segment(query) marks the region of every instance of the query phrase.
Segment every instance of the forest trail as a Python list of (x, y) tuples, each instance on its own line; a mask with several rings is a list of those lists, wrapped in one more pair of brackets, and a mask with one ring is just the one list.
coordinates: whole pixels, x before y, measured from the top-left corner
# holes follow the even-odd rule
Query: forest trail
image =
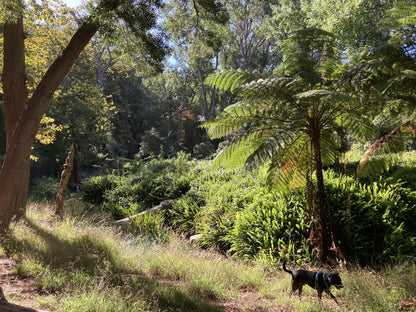
[[(405, 266), (378, 272), (371, 270), (356, 269), (340, 271), (346, 289), (334, 293), (337, 297), (339, 306), (327, 294), (319, 301), (315, 290), (305, 287), (302, 297), (290, 296), (290, 275), (277, 268), (265, 267), (252, 263), (241, 262), (208, 249), (201, 249), (181, 237), (170, 233), (166, 241), (151, 241), (120, 229), (107, 219), (90, 219), (86, 214), (79, 218), (68, 216), (62, 220), (51, 217), (51, 207), (47, 204), (31, 204), (26, 219), (13, 225), (12, 231), (1, 238), (0, 261), (0, 285), (8, 302), (23, 307), (32, 308), (21, 311), (44, 309), (50, 311), (85, 311), (92, 306), (97, 311), (134, 311), (253, 312), (336, 311), (382, 311), (415, 311), (416, 299), (413, 295), (413, 284), (414, 268)], [(9, 311), (3, 309), (0, 303), (0, 312)], [(293, 264), (295, 268), (301, 265)]]
[[(17, 264), (14, 260), (8, 258), (1, 254), (0, 259), (0, 286), (4, 293), (5, 298), (8, 302), (13, 304), (17, 303), (23, 307), (33, 308), (34, 309), (38, 308), (36, 301), (36, 299), (40, 297), (40, 295), (36, 288), (36, 283), (34, 279), (28, 278), (23, 278), (13, 272), (13, 271)], [(0, 306), (0, 310), (2, 309)]]
[[(17, 265), (16, 261), (6, 257), (5, 255), (0, 255), (0, 286), (3, 290), (6, 299), (9, 303), (21, 305), (23, 307), (34, 309), (40, 309), (40, 307), (37, 299), (41, 297), (39, 290), (37, 289), (36, 282), (33, 278), (27, 277), (22, 277), (15, 273), (15, 269)], [(246, 291), (234, 300), (223, 300), (215, 303), (222, 310), (225, 312), (280, 312), (289, 312), (293, 310), (282, 307), (275, 306), (272, 301), (264, 298), (256, 292), (250, 291)]]
[[(6, 298), (10, 303), (18, 304), (24, 307), (35, 309), (40, 309), (37, 299), (42, 296), (36, 286), (36, 281), (32, 278), (27, 277), (23, 278), (17, 274), (15, 274), (15, 270), (17, 263), (3, 255), (0, 258), (0, 286), (3, 290)], [(237, 297), (230, 300), (221, 300), (218, 302), (213, 303), (225, 312), (292, 312), (291, 308), (276, 306), (273, 299), (267, 299), (258, 293), (250, 290), (245, 291), (247, 292), (242, 291)], [(327, 304), (332, 305), (328, 300)]]
[[(36, 309), (39, 308), (37, 300), (41, 295), (37, 289), (35, 280), (30, 278), (23, 278), (13, 272), (14, 269), (17, 265), (15, 261), (3, 256), (0, 257), (0, 286), (3, 290), (7, 300), (11, 303), (17, 303), (22, 306)], [(261, 312), (265, 311), (272, 312), (290, 312), (287, 308), (273, 306), (271, 302), (267, 302), (262, 296), (254, 292), (247, 292), (235, 301), (223, 301), (218, 304), (223, 310), (225, 312), (240, 312), (244, 311), (249, 312)]]

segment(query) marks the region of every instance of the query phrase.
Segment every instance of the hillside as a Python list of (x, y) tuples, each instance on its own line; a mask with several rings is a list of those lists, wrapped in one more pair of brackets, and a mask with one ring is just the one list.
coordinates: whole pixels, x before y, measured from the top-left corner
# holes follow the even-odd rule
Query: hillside
[(61, 221), (51, 217), (52, 208), (49, 204), (31, 203), (27, 217), (1, 236), (2, 279), (1, 286), (5, 291), (7, 299), (11, 302), (52, 311), (235, 311), (387, 311), (408, 310), (406, 303), (415, 310), (416, 267), (407, 265), (388, 267), (380, 271), (338, 267), (345, 286), (343, 290), (333, 292), (340, 303), (339, 307), (325, 293), (320, 304), (315, 291), (305, 286), (302, 299), (289, 296), (290, 277), (279, 268), (231, 259), (212, 250), (204, 250), (190, 245), (187, 241), (167, 230), (158, 238), (150, 237), (143, 233), (140, 237), (130, 229), (114, 228), (102, 214), (85, 214), (85, 204), (72, 200), (67, 202), (65, 219)]

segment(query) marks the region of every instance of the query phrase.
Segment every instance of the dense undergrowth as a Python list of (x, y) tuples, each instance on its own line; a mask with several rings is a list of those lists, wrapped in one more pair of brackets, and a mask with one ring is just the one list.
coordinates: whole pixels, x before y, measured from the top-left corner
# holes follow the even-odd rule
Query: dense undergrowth
[[(308, 245), (310, 217), (305, 208), (305, 193), (303, 189), (283, 191), (264, 186), (265, 169), (229, 171), (211, 168), (210, 163), (205, 161), (193, 161), (181, 153), (174, 159), (153, 158), (145, 160), (137, 159), (127, 164), (123, 170), (90, 179), (82, 188), (82, 199), (101, 206), (103, 210), (112, 214), (114, 218), (121, 218), (148, 209), (164, 200), (172, 200), (173, 208), (156, 217), (140, 218), (134, 223), (139, 232), (152, 227), (156, 237), (165, 225), (186, 236), (202, 234), (198, 244), (203, 247), (213, 247), (222, 252), (246, 259), (256, 259), (261, 262), (274, 265), (282, 258), (289, 258), (300, 263), (313, 262), (313, 252)], [(331, 224), (337, 244), (347, 260), (365, 265), (383, 265), (387, 263), (414, 262), (416, 254), (416, 204), (414, 154), (405, 154), (388, 173), (359, 180), (354, 175), (355, 170), (340, 170), (328, 168), (325, 172), (325, 181)], [(355, 168), (350, 163), (348, 168)]]
[[(257, 311), (397, 311), (409, 306), (415, 308), (416, 288), (416, 266), (409, 264), (387, 266), (378, 271), (356, 268), (339, 268), (345, 288), (341, 290), (332, 290), (339, 302), (338, 306), (325, 293), (322, 302), (318, 301), (316, 291), (306, 286), (301, 299), (296, 296), (289, 296), (290, 276), (286, 273), (267, 265), (228, 258), (212, 250), (197, 248), (171, 231), (161, 231), (156, 238), (153, 231), (147, 232), (145, 226), (139, 236), (134, 228), (122, 229), (113, 226), (107, 216), (74, 199), (66, 201), (66, 211), (63, 220), (52, 217), (53, 206), (43, 203), (33, 203), (29, 205), (27, 215), (21, 222), (13, 224), (7, 232), (0, 235), (0, 256), (14, 258), (18, 264), (11, 273), (20, 278), (33, 279), (39, 296), (33, 305), (49, 311), (70, 312), (190, 311), (198, 312)], [(11, 302), (18, 303), (14, 298), (7, 297)]]

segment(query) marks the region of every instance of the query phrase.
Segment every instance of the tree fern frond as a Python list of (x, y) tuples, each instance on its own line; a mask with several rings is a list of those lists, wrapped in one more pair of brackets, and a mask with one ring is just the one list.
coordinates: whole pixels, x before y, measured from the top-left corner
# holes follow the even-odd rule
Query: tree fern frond
[(242, 98), (249, 99), (276, 99), (294, 101), (294, 95), (300, 90), (300, 86), (299, 81), (294, 80), (293, 78), (285, 77), (278, 77), (280, 78), (258, 79), (246, 84), (242, 85), (238, 92), (238, 96)]
[(347, 120), (341, 117), (336, 121), (341, 124), (346, 128), (350, 130), (352, 134), (355, 138), (363, 141), (367, 140), (374, 135), (375, 131), (375, 127), (371, 120), (366, 116), (357, 112), (349, 112)]
[(224, 166), (230, 169), (236, 169), (242, 167), (245, 163), (247, 159), (254, 149), (248, 139), (242, 140), (234, 141), (228, 144), (218, 153), (213, 162), (213, 168), (219, 168), (220, 166)]
[(285, 41), (282, 45), (283, 59), (284, 60), (282, 70), (286, 75), (296, 75), (302, 78), (307, 85), (315, 85), (320, 82), (321, 82), (324, 75), (321, 75), (323, 70), (325, 69), (324, 65), (326, 60), (333, 59), (334, 54), (335, 38), (332, 34), (324, 30), (315, 28), (304, 28), (294, 32), (292, 36)]
[(361, 87), (361, 89), (363, 85), (369, 84), (370, 85), (379, 78), (383, 79), (392, 76), (394, 72), (390, 65), (382, 60), (378, 59), (374, 59), (374, 57), (371, 53), (367, 52), (363, 52), (363, 60), (359, 63), (351, 67), (349, 70), (344, 76), (343, 80), (348, 81), (350, 85), (355, 86)]
[(389, 160), (385, 157), (379, 157), (385, 154), (390, 154), (399, 152), (405, 150), (406, 146), (403, 137), (401, 133), (400, 128), (396, 128), (379, 139), (372, 144), (366, 151), (363, 155), (360, 161), (357, 171), (360, 176), (367, 176), (373, 173), (388, 170), (388, 166)]
[[(338, 104), (343, 102), (345, 103), (352, 102), (352, 98), (350, 96), (334, 91), (327, 89), (313, 89), (315, 90), (311, 90), (297, 94), (296, 97), (301, 100), (314, 100), (329, 101), (332, 103), (336, 103)], [(335, 112), (329, 110), (328, 109), (328, 113), (332, 114)]]
[[(409, 94), (408, 90), (414, 90), (416, 86), (416, 71), (408, 69), (407, 70), (399, 71), (401, 72), (393, 77), (394, 78), (389, 79), (384, 90), (383, 89), (383, 94), (394, 94), (400, 98), (401, 91), (405, 94)], [(415, 97), (413, 93), (413, 96), (408, 96), (404, 99), (410, 102), (415, 101)]]
[(292, 188), (303, 186), (306, 181), (306, 172), (310, 166), (311, 160), (310, 141), (306, 134), (299, 134), (283, 145), (282, 145), (280, 149), (276, 151), (268, 171), (267, 180), (267, 184), (275, 184)]
[(205, 84), (213, 86), (222, 91), (230, 90), (232, 92), (237, 88), (242, 85), (248, 82), (258, 78), (262, 76), (259, 71), (255, 71), (251, 72), (239, 69), (235, 71), (226, 71), (216, 72), (208, 76), (205, 81)]
[(220, 152), (217, 156), (214, 161), (214, 166), (218, 167), (225, 164), (229, 168), (237, 168), (243, 166), (251, 156), (261, 149), (269, 148), (268, 151), (271, 154), (270, 145), (266, 147), (268, 138), (272, 136), (272, 130), (266, 130), (253, 128), (253, 129), (248, 130), (237, 133), (235, 135), (231, 140)]
[(327, 131), (324, 130), (321, 135), (321, 149), (322, 161), (324, 165), (329, 165), (333, 164), (336, 160), (339, 154), (339, 147), (336, 140), (334, 136), (338, 135), (332, 131), (326, 130)]
[(200, 127), (204, 128), (208, 128), (208, 133), (211, 138), (214, 139), (220, 138), (228, 135), (238, 130), (243, 128), (253, 121), (253, 117), (251, 116), (249, 111), (250, 107), (243, 102), (238, 102), (234, 104), (227, 107), (222, 113), (212, 120), (206, 122)]
[(383, 22), (388, 24), (389, 23), (399, 23), (403, 25), (409, 25), (414, 26), (416, 23), (416, 9), (414, 1), (396, 1), (394, 8), (390, 10), (385, 13), (387, 17)]

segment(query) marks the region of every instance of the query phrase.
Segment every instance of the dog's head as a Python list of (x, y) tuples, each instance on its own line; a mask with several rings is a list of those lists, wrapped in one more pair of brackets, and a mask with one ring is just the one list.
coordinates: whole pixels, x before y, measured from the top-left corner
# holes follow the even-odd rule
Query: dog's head
[(333, 285), (338, 289), (342, 288), (344, 287), (342, 283), (341, 279), (338, 273), (331, 273), (329, 274), (328, 275), (328, 279), (331, 285)]

